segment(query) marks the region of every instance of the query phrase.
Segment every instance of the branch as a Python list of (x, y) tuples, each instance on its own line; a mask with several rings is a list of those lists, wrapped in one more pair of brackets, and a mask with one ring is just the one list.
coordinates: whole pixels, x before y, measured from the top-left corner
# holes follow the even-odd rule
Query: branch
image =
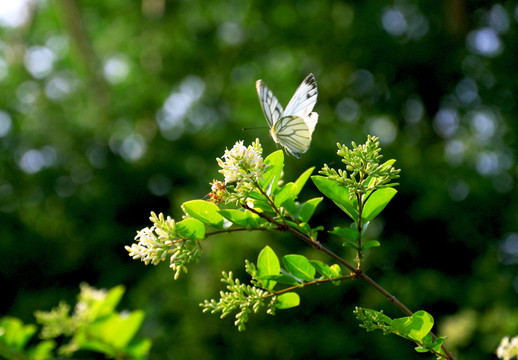
[[(362, 279), (388, 299), (388, 301), (392, 303), (404, 313), (410, 317), (414, 313), (393, 295), (377, 283), (360, 269), (358, 269), (348, 262), (318, 242), (294, 228), (283, 224), (271, 218), (265, 214), (249, 207), (245, 203), (242, 206), (273, 224), (275, 224), (279, 230), (289, 232), (313, 247), (318, 250), (323, 252), (335, 260), (349, 269), (354, 277)], [(443, 345), (441, 346), (448, 359), (452, 360), (456, 360), (456, 357)], [(431, 336), (435, 339), (436, 335), (431, 331)]]

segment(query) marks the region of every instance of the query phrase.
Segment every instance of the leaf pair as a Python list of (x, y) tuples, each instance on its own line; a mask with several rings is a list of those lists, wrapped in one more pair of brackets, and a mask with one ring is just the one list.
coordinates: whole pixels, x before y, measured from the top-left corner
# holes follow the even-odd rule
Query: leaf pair
[(381, 312), (369, 309), (365, 309), (357, 307), (355, 311), (357, 318), (361, 323), (360, 326), (365, 328), (367, 331), (382, 330), (384, 334), (394, 334), (412, 341), (418, 346), (414, 349), (418, 352), (431, 352), (439, 356), (444, 356), (444, 352), (441, 347), (445, 339), (444, 337), (434, 338), (430, 332), (434, 324), (434, 319), (430, 314), (423, 310), (419, 311), (408, 317), (392, 319)]
[[(257, 262), (257, 280), (262, 284), (264, 288), (272, 292), (278, 283), (293, 286), (302, 286), (306, 283), (318, 281), (325, 279), (330, 280), (342, 277), (341, 270), (337, 264), (330, 266), (320, 261), (314, 260), (310, 260), (301, 255), (295, 254), (287, 255), (282, 258), (284, 268), (281, 268), (279, 260), (274, 251), (267, 245), (259, 254)], [(282, 309), (290, 307), (298, 306), (300, 301), (298, 294), (289, 292), (277, 296), (277, 300), (276, 307)], [(320, 274), (317, 278), (317, 273)]]
[[(356, 223), (359, 219), (358, 206), (358, 199), (350, 200), (347, 187), (327, 177), (321, 176), (312, 176), (312, 180), (317, 187), (325, 196), (329, 198)], [(392, 188), (383, 188), (372, 192), (363, 206), (361, 218), (362, 224), (366, 224), (377, 216), (386, 206), (395, 195), (398, 192)]]

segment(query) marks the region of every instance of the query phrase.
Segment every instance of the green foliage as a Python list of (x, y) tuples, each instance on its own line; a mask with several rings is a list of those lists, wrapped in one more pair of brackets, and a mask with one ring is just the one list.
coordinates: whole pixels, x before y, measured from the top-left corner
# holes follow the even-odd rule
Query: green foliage
[[(86, 351), (103, 354), (108, 358), (119, 359), (146, 359), (152, 342), (148, 339), (135, 337), (144, 319), (144, 313), (140, 311), (117, 313), (115, 309), (119, 303), (124, 292), (124, 288), (120, 285), (107, 291), (95, 289), (83, 283), (73, 315), (70, 312), (70, 306), (63, 301), (57, 307), (48, 312), (40, 311), (35, 312), (36, 321), (42, 325), (40, 336), (43, 340), (33, 346), (27, 347), (28, 342), (36, 332), (36, 326), (32, 324), (25, 325), (17, 318), (5, 317), (0, 320), (0, 355), (7, 359), (52, 359), (57, 355), (69, 357), (79, 351)], [(58, 347), (55, 339), (67, 338), (68, 342)]]
[(381, 330), (385, 335), (390, 334), (394, 334), (414, 342), (418, 346), (414, 349), (419, 353), (426, 352), (430, 352), (436, 355), (438, 359), (445, 359), (445, 353), (441, 347), (445, 339), (445, 337), (435, 338), (430, 332), (434, 324), (434, 320), (432, 316), (423, 310), (415, 312), (412, 316), (392, 319), (380, 312), (374, 310), (357, 307), (355, 311), (356, 317), (360, 323), (360, 327), (365, 328), (368, 332), (376, 330)]

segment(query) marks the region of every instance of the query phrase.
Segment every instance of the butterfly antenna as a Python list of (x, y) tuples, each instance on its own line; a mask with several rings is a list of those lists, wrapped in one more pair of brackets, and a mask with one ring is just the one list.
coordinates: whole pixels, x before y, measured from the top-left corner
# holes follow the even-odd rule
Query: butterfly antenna
[(249, 130), (261, 129), (265, 129), (267, 127), (251, 127), (247, 128), (243, 128), (240, 130), (244, 131)]

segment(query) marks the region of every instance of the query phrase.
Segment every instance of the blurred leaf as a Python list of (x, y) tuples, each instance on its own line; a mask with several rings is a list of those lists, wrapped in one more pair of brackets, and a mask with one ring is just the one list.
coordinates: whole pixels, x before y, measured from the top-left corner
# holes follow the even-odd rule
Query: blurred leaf
[(6, 347), (14, 349), (17, 351), (21, 351), (24, 348), (35, 333), (37, 329), (36, 325), (32, 324), (24, 325), (20, 319), (8, 316), (1, 318), (0, 323), (0, 344), (4, 344)]

